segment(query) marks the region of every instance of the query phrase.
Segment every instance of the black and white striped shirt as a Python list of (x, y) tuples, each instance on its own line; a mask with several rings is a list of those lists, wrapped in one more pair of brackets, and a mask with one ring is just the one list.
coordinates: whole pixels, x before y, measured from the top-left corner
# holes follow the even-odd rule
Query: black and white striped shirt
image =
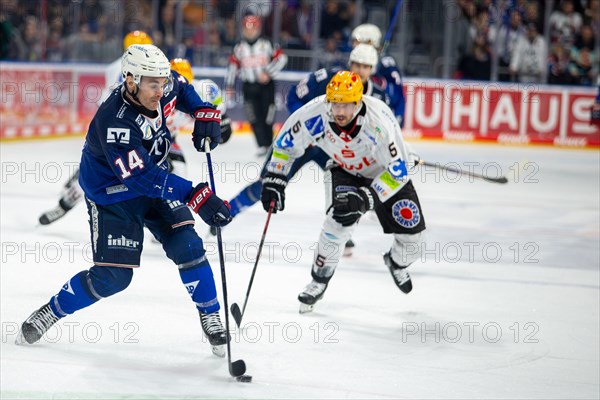
[(275, 45), (267, 38), (261, 37), (251, 44), (243, 38), (234, 48), (233, 52), (229, 59), (229, 64), (225, 81), (226, 88), (233, 86), (238, 70), (240, 73), (240, 79), (244, 82), (248, 82), (252, 83), (257, 82), (257, 78), (261, 73), (265, 72), (272, 78), (283, 69), (287, 62), (287, 57), (279, 47)]

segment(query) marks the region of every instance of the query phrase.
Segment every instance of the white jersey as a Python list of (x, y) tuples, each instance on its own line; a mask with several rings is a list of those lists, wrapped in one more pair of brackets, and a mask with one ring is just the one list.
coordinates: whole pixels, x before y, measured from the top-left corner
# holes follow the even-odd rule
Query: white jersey
[[(189, 133), (193, 131), (194, 123), (194, 118), (190, 115), (176, 109), (174, 109), (167, 120), (167, 125), (171, 133), (172, 137), (176, 137), (180, 133)], [(203, 95), (203, 88), (199, 87), (199, 80), (194, 80), (191, 84), (203, 101), (207, 101)], [(225, 114), (226, 110), (226, 105), (223, 100), (216, 108), (221, 111), (221, 115)]]
[(409, 180), (408, 171), (411, 171), (409, 151), (402, 137), (401, 130), (393, 113), (383, 101), (369, 96), (363, 96), (363, 103), (366, 108), (364, 115), (358, 114), (357, 124), (360, 128), (358, 134), (353, 138), (335, 133), (328, 111), (325, 94), (312, 100), (292, 114), (285, 122), (274, 142), (273, 154), (267, 167), (269, 172), (286, 176), (294, 160), (302, 156), (306, 148), (312, 145), (319, 147), (347, 172), (357, 176), (372, 179), (371, 188), (377, 193), (380, 200), (384, 202), (400, 190)]
[(121, 69), (121, 58), (118, 59), (109, 64), (105, 70), (105, 87), (103, 91), (102, 95), (98, 103), (99, 106), (110, 94), (117, 86), (123, 82), (122, 74)]

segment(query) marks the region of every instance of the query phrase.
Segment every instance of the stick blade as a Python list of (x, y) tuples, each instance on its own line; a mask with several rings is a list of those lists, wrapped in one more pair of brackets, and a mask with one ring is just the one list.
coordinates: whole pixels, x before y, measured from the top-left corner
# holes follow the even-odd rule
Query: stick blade
[(508, 179), (506, 177), (502, 176), (502, 177), (495, 178), (487, 177), (484, 178), (486, 181), (494, 183), (504, 184), (508, 183)]
[(246, 371), (246, 366), (244, 361), (240, 359), (240, 360), (235, 361), (230, 364), (229, 369), (230, 375), (234, 377), (238, 377), (244, 375)]
[(233, 303), (230, 308), (231, 312), (232, 315), (235, 321), (238, 328), (240, 327), (242, 318), (242, 314), (240, 309), (237, 303)]

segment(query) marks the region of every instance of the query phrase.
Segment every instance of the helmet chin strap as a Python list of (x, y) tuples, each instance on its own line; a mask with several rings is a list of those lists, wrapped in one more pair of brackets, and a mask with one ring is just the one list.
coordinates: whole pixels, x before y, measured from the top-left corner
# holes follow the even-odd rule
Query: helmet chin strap
[(135, 91), (129, 91), (128, 86), (126, 81), (124, 87), (126, 95), (133, 101), (133, 105), (143, 114), (152, 117), (157, 113), (157, 110), (151, 110), (142, 105), (142, 104), (138, 97), (139, 89), (139, 85), (135, 84)]

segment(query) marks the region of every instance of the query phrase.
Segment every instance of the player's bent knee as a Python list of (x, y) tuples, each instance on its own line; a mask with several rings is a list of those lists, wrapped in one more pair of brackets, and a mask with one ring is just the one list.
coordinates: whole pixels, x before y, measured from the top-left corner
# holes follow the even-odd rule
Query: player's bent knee
[(168, 258), (172, 260), (177, 265), (183, 265), (195, 260), (201, 259), (205, 256), (205, 252), (202, 241), (191, 224), (173, 229), (171, 233), (163, 237), (162, 244)]
[(102, 298), (111, 296), (123, 290), (128, 287), (132, 279), (133, 273), (132, 268), (97, 266), (93, 266), (89, 271), (89, 276), (91, 287), (96, 294)]

